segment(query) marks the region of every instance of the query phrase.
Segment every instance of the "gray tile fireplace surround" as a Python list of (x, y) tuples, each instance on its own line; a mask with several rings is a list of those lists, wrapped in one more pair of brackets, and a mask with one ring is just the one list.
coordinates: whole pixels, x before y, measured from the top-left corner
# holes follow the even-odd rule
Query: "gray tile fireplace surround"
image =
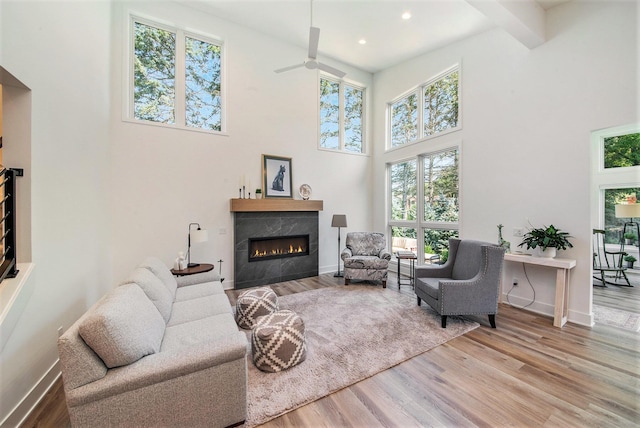
[[(234, 216), (234, 232), (235, 240), (234, 263), (234, 281), (236, 289), (252, 287), (318, 275), (318, 212), (236, 212)], [(309, 234), (309, 255), (255, 261), (249, 262), (248, 249), (250, 238), (261, 238), (282, 236), (305, 235)]]

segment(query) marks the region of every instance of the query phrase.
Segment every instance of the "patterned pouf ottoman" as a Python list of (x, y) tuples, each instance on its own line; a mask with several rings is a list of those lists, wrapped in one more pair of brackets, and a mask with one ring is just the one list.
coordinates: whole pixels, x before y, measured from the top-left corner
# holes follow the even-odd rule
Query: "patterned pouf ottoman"
[(271, 288), (265, 287), (246, 291), (239, 296), (236, 303), (236, 311), (235, 316), (238, 326), (244, 329), (251, 329), (255, 324), (258, 317), (271, 314), (278, 310), (278, 303), (277, 296)]
[(272, 314), (259, 318), (252, 331), (252, 346), (253, 360), (256, 367), (262, 371), (269, 372), (279, 372), (294, 366), (304, 361), (306, 357), (305, 328), (302, 318), (294, 312), (289, 310), (280, 310)]

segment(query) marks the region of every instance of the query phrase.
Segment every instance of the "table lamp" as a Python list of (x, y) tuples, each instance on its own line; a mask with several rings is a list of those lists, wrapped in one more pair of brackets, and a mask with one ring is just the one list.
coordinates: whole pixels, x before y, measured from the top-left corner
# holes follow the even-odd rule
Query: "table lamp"
[[(206, 229), (202, 229), (198, 223), (190, 223), (188, 231), (188, 252), (187, 250), (188, 257), (188, 261), (187, 268), (195, 267), (199, 266), (199, 263), (190, 263), (190, 257), (191, 253), (190, 251), (192, 242), (195, 243), (205, 242), (208, 241), (208, 234)], [(192, 226), (197, 226), (197, 229), (192, 229)]]

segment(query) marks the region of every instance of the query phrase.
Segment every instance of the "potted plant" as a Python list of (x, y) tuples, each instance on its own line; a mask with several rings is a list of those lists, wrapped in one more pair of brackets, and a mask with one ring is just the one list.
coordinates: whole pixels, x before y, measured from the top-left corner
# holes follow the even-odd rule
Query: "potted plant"
[(255, 198), (257, 199), (261, 199), (262, 197), (262, 190), (259, 188), (258, 187), (255, 191)]
[(623, 235), (625, 240), (625, 244), (629, 245), (633, 245), (636, 239), (636, 237), (635, 233), (628, 232)]
[(627, 268), (632, 269), (635, 261), (637, 261), (637, 259), (632, 255), (627, 255), (625, 256), (624, 257), (624, 261), (628, 262), (627, 263)]
[(566, 232), (564, 232), (552, 225), (541, 228), (536, 228), (532, 229), (524, 235), (523, 240), (518, 246), (521, 247), (526, 245), (527, 249), (534, 249), (539, 247), (540, 257), (554, 258), (558, 249), (565, 250), (568, 248), (572, 248), (574, 246), (568, 240), (571, 236)]

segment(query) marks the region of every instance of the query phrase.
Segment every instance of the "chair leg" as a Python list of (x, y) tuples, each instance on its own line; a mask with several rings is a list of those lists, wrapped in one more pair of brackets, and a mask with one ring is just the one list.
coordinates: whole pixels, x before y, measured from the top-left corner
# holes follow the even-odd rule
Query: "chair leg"
[(623, 276), (627, 283), (628, 288), (629, 287), (633, 287), (633, 285), (631, 285), (629, 280), (624, 271), (621, 271), (622, 276)]
[(446, 323), (447, 317), (446, 315), (442, 315), (441, 318), (441, 326), (442, 328), (446, 328)]
[(420, 306), (421, 306), (421, 298), (417, 296), (417, 305)]
[(491, 326), (491, 328), (496, 328), (495, 315), (496, 314), (489, 314), (488, 317), (489, 317), (489, 321)]
[(344, 285), (349, 285), (349, 281), (350, 281), (349, 279), (345, 278)]

